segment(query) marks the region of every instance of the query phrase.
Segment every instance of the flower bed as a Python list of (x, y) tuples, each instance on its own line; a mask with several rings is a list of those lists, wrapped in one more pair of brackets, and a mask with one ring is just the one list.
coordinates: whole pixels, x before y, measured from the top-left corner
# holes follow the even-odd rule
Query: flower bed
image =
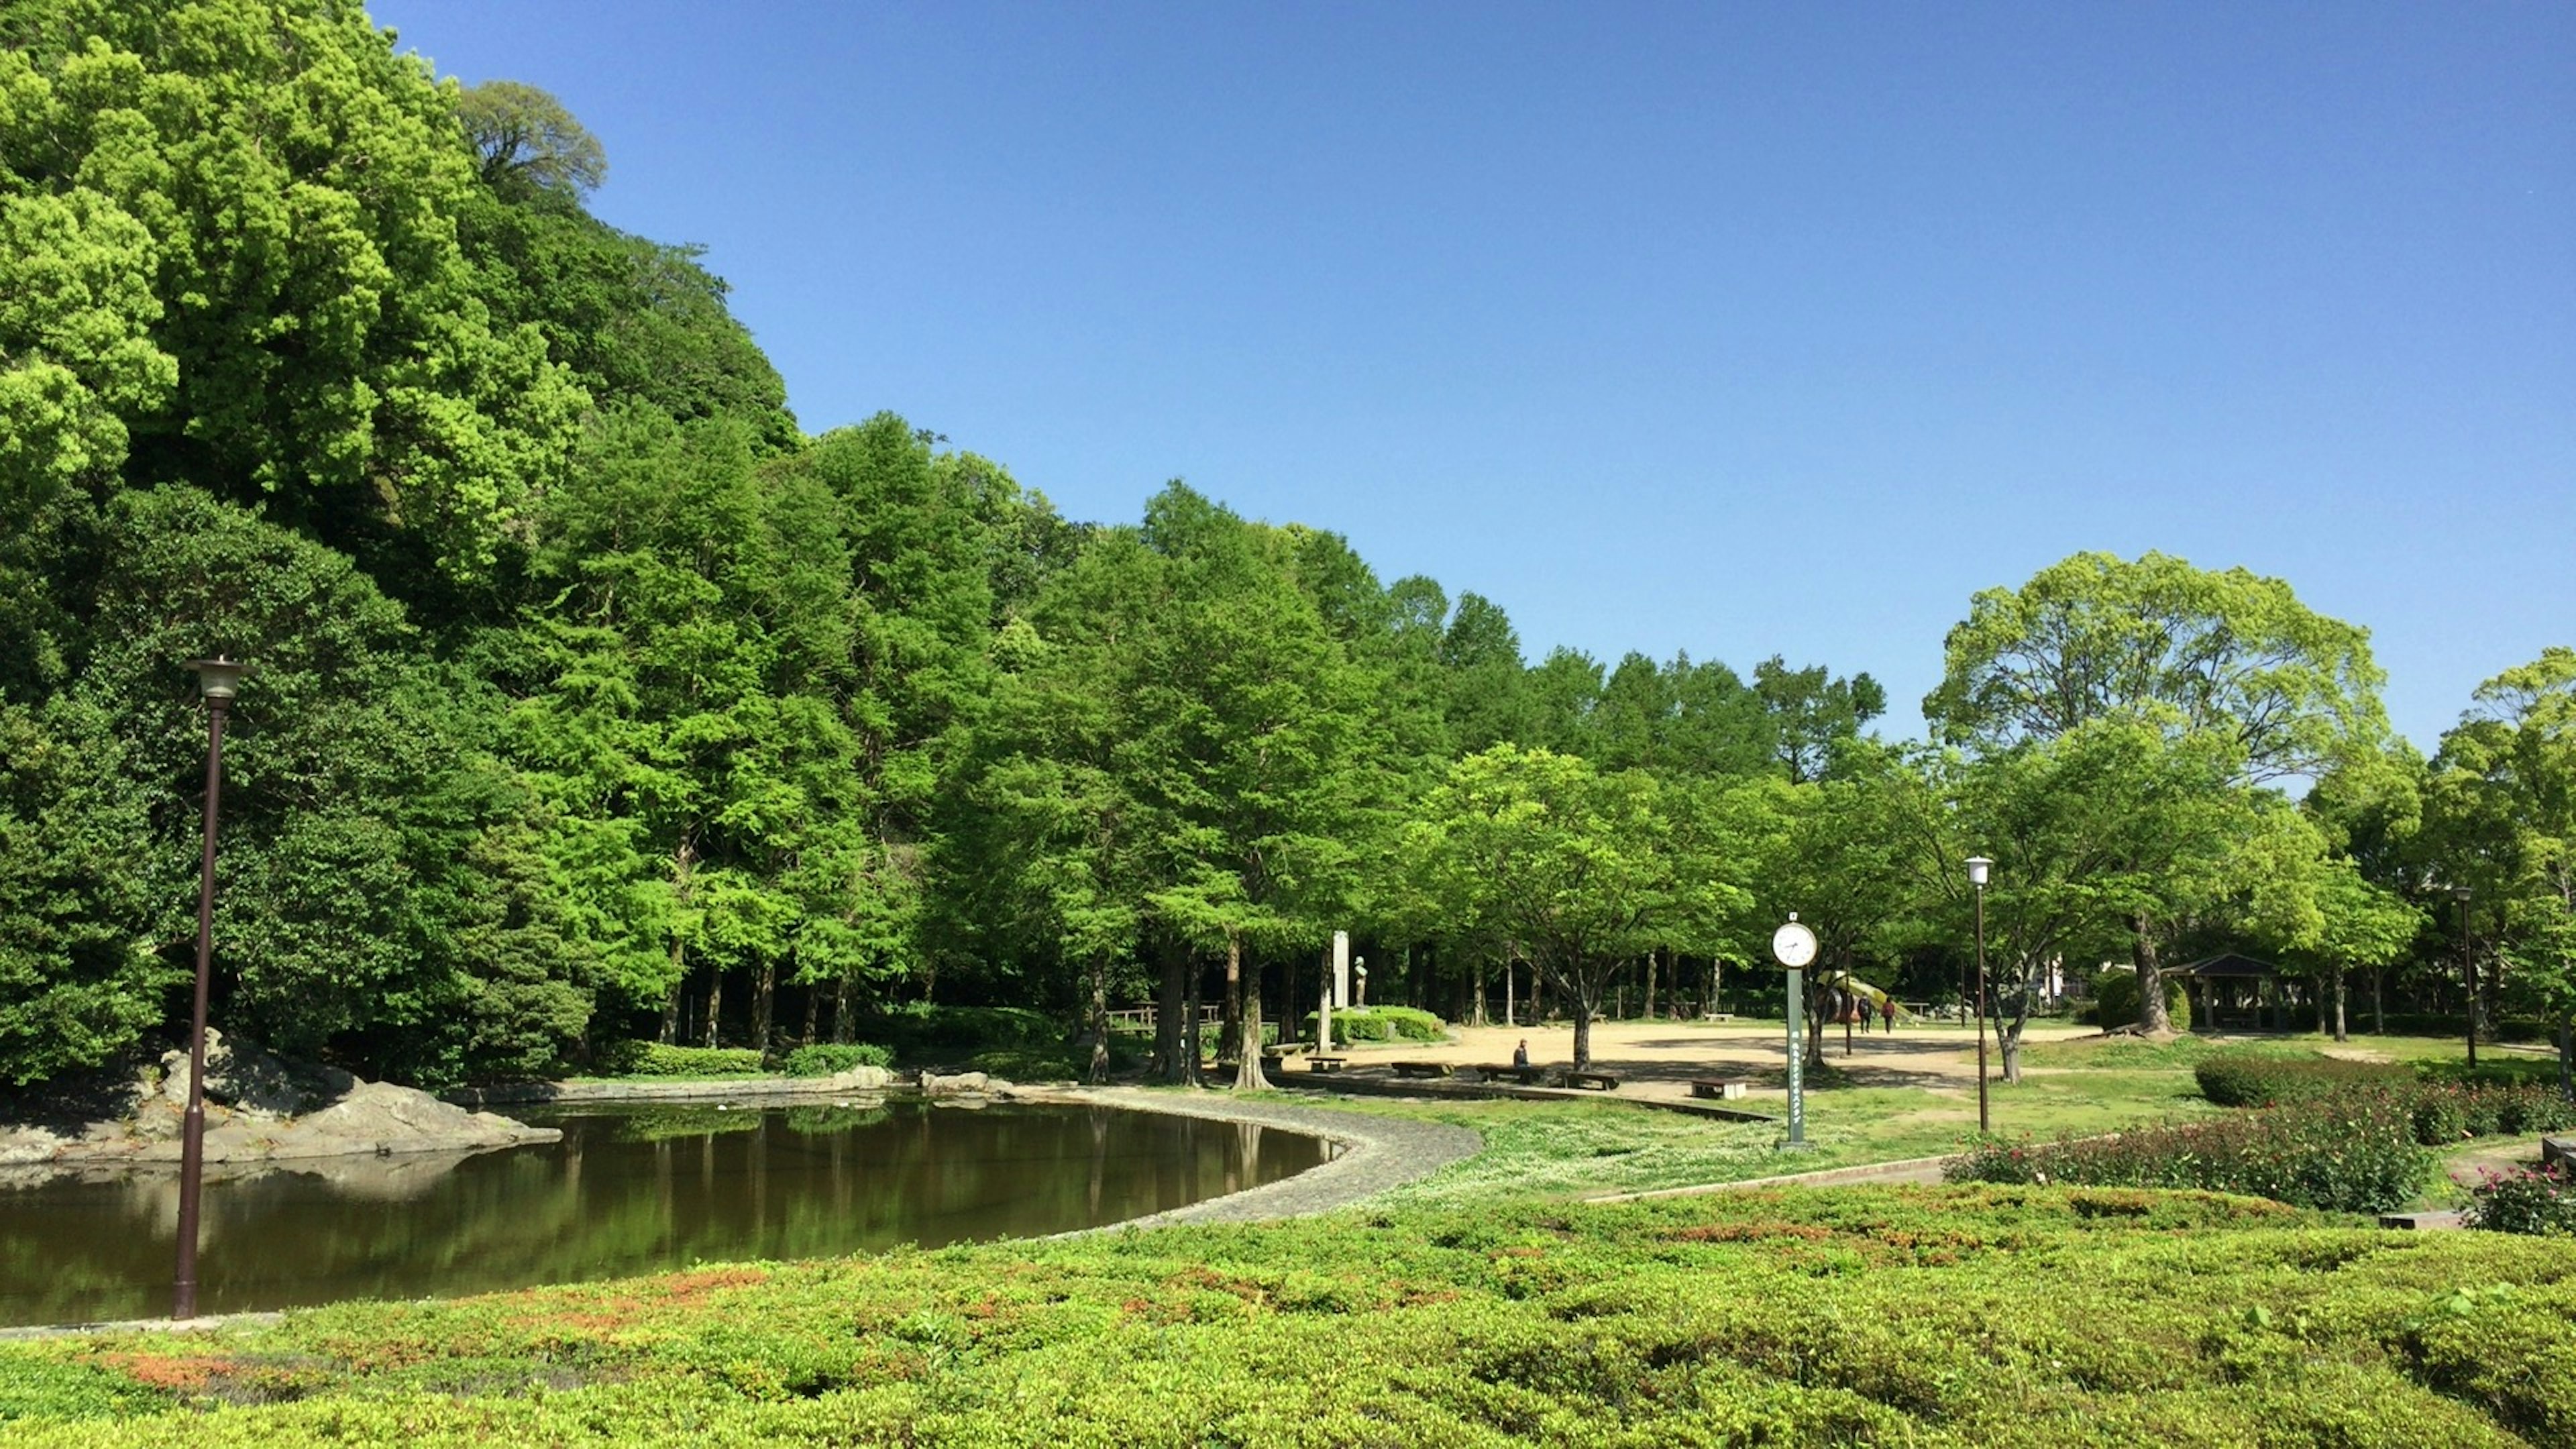
[(2398, 1208), (2414, 1198), (2433, 1169), (2434, 1156), (2417, 1138), (2408, 1102), (2390, 1088), (2358, 1088), (2204, 1122), (2153, 1127), (2102, 1137), (2042, 1145), (1987, 1142), (1956, 1162), (1944, 1174), (1952, 1181), (2180, 1188), (2247, 1194), (2323, 1210), (2372, 1213)]

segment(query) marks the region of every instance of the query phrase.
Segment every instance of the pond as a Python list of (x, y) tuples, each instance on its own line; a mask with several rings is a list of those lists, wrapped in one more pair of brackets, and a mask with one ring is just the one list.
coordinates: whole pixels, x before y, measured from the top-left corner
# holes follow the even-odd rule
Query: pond
[[(1048, 1234), (1114, 1223), (1290, 1176), (1327, 1159), (1330, 1143), (1278, 1129), (1111, 1108), (1010, 1104), (970, 1107), (897, 1099), (880, 1104), (729, 1109), (695, 1106), (521, 1115), (564, 1130), (562, 1142), (487, 1153), (306, 1161), (205, 1187), (198, 1312), (208, 1315), (364, 1298), (419, 1298), (671, 1270), (702, 1262), (813, 1257), (892, 1247)], [(175, 1240), (176, 1173), (0, 1189), (0, 1326), (139, 1318), (168, 1313)]]

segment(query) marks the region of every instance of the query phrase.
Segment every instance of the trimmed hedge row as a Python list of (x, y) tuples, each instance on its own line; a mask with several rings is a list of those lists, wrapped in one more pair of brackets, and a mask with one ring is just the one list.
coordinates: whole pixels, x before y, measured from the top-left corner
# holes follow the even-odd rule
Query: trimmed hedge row
[(2293, 1057), (2233, 1051), (2212, 1055), (2195, 1065), (2194, 1074), (2205, 1098), (2222, 1106), (2259, 1107), (2319, 1096), (2357, 1084), (2391, 1085), (2412, 1078), (2407, 1068), (2399, 1065), (2355, 1061), (2319, 1056)]
[[(1335, 1045), (1345, 1045), (1355, 1042), (1385, 1042), (1399, 1040), (1438, 1042), (1447, 1040), (1447, 1024), (1432, 1012), (1407, 1007), (1385, 1006), (1372, 1008), (1336, 1009), (1332, 1015)], [(1317, 1013), (1310, 1012), (1304, 1017), (1302, 1035), (1311, 1041), (1317, 1028)]]
[(2413, 1198), (2433, 1169), (2435, 1156), (2418, 1138), (2409, 1100), (2395, 1088), (2359, 1087), (2203, 1122), (2171, 1125), (2039, 1146), (1988, 1141), (1944, 1171), (1949, 1181), (2193, 1189), (2253, 1195), (2321, 1210), (2373, 1213), (2396, 1209)]
[(793, 1077), (830, 1076), (861, 1066), (889, 1068), (893, 1065), (893, 1054), (887, 1047), (871, 1044), (839, 1044), (817, 1043), (796, 1048), (785, 1056), (783, 1066), (786, 1075)]
[(688, 1047), (649, 1041), (623, 1041), (610, 1044), (597, 1052), (597, 1066), (609, 1075), (685, 1078), (718, 1078), (762, 1075), (765, 1069), (761, 1052), (752, 1049)]

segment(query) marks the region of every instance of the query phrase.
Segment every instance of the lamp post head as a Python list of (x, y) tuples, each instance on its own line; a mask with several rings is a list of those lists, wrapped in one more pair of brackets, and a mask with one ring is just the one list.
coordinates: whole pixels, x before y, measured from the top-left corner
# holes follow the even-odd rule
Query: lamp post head
[(2464, 884), (2456, 884), (2448, 888), (2448, 892), (2456, 901), (2465, 904), (2472, 898), (2472, 888)]
[(197, 673), (202, 697), (209, 701), (230, 702), (236, 695), (239, 681), (249, 670), (249, 666), (219, 654), (214, 657), (188, 661), (186, 666)]
[(1967, 859), (1965, 863), (1970, 883), (1975, 887), (1982, 890), (1988, 883), (1992, 860), (1981, 856), (1975, 856)]

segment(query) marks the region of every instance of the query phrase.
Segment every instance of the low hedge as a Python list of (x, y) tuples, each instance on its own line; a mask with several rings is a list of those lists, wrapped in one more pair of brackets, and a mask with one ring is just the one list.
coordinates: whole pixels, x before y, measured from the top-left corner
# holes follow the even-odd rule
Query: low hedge
[(786, 1055), (783, 1066), (786, 1074), (792, 1077), (831, 1076), (860, 1066), (891, 1067), (894, 1059), (891, 1050), (880, 1045), (859, 1043), (845, 1044), (816, 1043), (796, 1048)]
[(2387, 1212), (2413, 1200), (2434, 1167), (2435, 1155), (2418, 1139), (2404, 1094), (2388, 1087), (2357, 1087), (2203, 1122), (2168, 1125), (2045, 1145), (1984, 1142), (1944, 1171), (1948, 1181), (2195, 1189), (2251, 1195), (2322, 1210), (2362, 1213)]
[(650, 1041), (622, 1041), (608, 1045), (596, 1054), (596, 1066), (609, 1075), (673, 1078), (712, 1078), (758, 1076), (765, 1071), (762, 1053), (751, 1049), (689, 1047)]
[(2318, 1096), (2355, 1084), (2392, 1084), (2412, 1078), (2404, 1066), (2315, 1056), (2289, 1056), (2229, 1050), (2208, 1057), (2194, 1065), (2194, 1073), (2204, 1097), (2218, 1105), (2259, 1107)]
[[(1447, 1039), (1447, 1024), (1432, 1012), (1407, 1007), (1385, 1006), (1373, 1008), (1338, 1009), (1332, 1013), (1335, 1045), (1345, 1045), (1355, 1042), (1386, 1042), (1400, 1040), (1439, 1042)], [(1303, 1038), (1312, 1041), (1317, 1029), (1317, 1014), (1309, 1011), (1303, 1019)]]

